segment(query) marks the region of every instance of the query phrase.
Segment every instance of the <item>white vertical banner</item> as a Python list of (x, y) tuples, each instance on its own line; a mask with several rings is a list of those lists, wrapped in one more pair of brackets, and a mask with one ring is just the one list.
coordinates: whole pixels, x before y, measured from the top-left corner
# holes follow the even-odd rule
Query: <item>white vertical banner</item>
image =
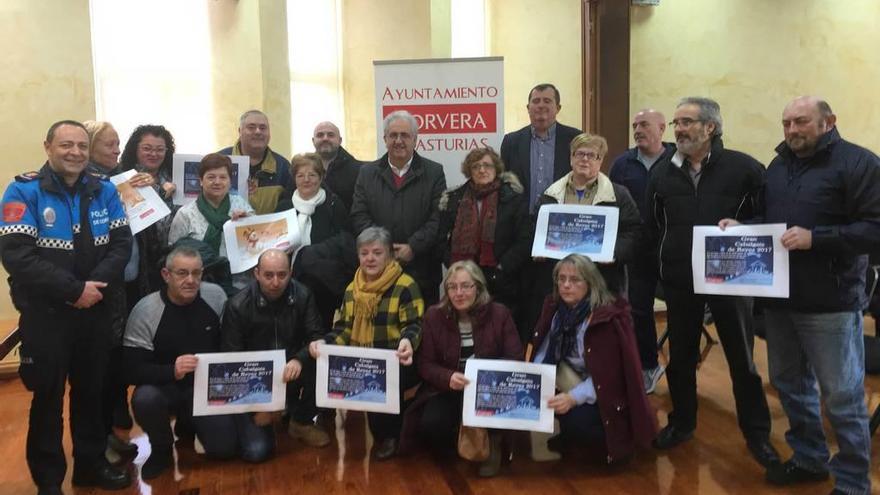
[(376, 101), (377, 150), (385, 150), (382, 122), (386, 115), (398, 110), (405, 110), (412, 114), (418, 123), (419, 129), (416, 152), (443, 165), (448, 186), (452, 187), (465, 182), (460, 167), (464, 157), (474, 148), (491, 146), (498, 152), (504, 134), (503, 111), (503, 57), (482, 57), (476, 58), (374, 61)]

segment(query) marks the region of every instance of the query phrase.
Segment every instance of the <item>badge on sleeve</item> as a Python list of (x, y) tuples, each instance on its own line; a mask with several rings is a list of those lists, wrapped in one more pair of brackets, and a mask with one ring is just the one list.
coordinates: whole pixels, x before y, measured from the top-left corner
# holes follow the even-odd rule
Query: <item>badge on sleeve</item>
[(17, 223), (23, 218), (26, 211), (26, 204), (22, 202), (12, 201), (3, 204), (3, 219), (5, 223)]

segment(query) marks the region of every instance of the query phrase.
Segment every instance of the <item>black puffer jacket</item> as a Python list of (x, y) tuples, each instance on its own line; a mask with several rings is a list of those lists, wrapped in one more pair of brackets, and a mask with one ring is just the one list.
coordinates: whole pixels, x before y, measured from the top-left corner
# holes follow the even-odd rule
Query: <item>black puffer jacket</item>
[(861, 311), (867, 303), (865, 280), (869, 254), (880, 252), (880, 158), (869, 150), (843, 140), (834, 128), (820, 138), (814, 156), (804, 160), (798, 159), (784, 142), (776, 148), (778, 155), (770, 164), (766, 176), (763, 222), (769, 223), (786, 223), (788, 227), (797, 226), (812, 230), (812, 248), (808, 250), (794, 250), (789, 253), (790, 271), (790, 299), (768, 299), (767, 306), (786, 306), (798, 311), (815, 312)]
[(294, 280), (290, 281), (286, 291), (278, 301), (269, 302), (262, 293), (257, 282), (253, 280), (250, 285), (231, 298), (227, 300), (222, 319), (221, 348), (223, 352), (270, 350), (285, 349), (287, 361), (295, 357), (303, 364), (309, 359), (308, 346), (311, 341), (323, 338), (327, 330), (322, 323), (311, 291), (304, 285)]
[[(496, 261), (501, 266), (501, 270), (483, 269), (487, 278), (490, 294), (506, 301), (514, 302), (518, 292), (520, 270), (528, 257), (531, 240), (527, 198), (523, 194), (523, 188), (515, 174), (506, 171), (500, 177), (502, 183), (499, 192), (499, 200), (497, 210), (497, 219), (493, 249)], [(469, 182), (445, 192), (439, 201), (440, 219), (440, 257), (448, 267), (451, 263), (451, 248), (452, 234), (458, 213), (459, 204), (471, 182)]]
[(764, 166), (746, 153), (724, 149), (720, 136), (713, 140), (708, 161), (702, 165), (701, 175), (697, 188), (682, 164), (683, 157), (678, 153), (668, 155), (652, 167), (646, 193), (647, 209), (646, 230), (652, 246), (658, 246), (659, 272), (664, 283), (685, 290), (693, 290), (692, 261), (693, 226), (714, 226), (723, 218), (733, 218), (741, 222), (750, 220), (755, 216), (764, 175)]

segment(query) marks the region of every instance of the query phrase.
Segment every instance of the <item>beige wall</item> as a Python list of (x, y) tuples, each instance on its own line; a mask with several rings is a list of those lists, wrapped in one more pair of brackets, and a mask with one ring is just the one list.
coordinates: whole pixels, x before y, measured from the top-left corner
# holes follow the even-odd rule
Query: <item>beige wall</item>
[(529, 123), (526, 105), (530, 89), (539, 83), (551, 82), (559, 89), (562, 109), (557, 118), (562, 123), (581, 128), (583, 96), (581, 86), (582, 75), (581, 64), (582, 57), (581, 42), (581, 0), (487, 0), (490, 56), (504, 56), (505, 128), (508, 133)]
[(375, 99), (373, 60), (381, 60), (430, 58), (432, 53), (431, 18), (431, 0), (382, 0), (380, 10), (375, 2), (362, 0), (344, 0), (342, 12), (342, 67), (344, 100), (346, 108), (344, 146), (360, 159), (371, 160), (384, 153), (384, 149), (376, 150)]
[[(3, 0), (0, 4), (0, 32), (4, 33), (4, 39), (15, 43), (4, 45), (4, 76), (0, 78), (0, 124), (4, 137), (4, 158), (0, 167), (0, 181), (4, 187), (16, 174), (40, 168), (46, 157), (42, 145), (46, 131), (53, 122), (66, 118), (82, 120), (95, 119), (94, 83), (90, 39), (89, 0), (72, 0), (61, 2), (41, 2), (30, 0)], [(15, 319), (17, 315), (9, 300), (5, 272), (0, 271), (0, 320)]]
[(238, 119), (243, 112), (250, 109), (261, 109), (269, 116), (272, 134), (270, 147), (287, 158), (291, 154), (290, 131), (290, 85), (286, 25), (286, 3), (279, 0), (269, 2), (221, 0), (208, 3), (212, 49), (212, 60), (213, 106), (217, 141), (221, 147), (232, 145), (238, 137)]
[[(839, 128), (844, 137), (875, 150), (880, 150), (880, 136), (876, 131), (880, 108), (876, 87), (880, 77), (880, 59), (877, 54), (880, 38), (876, 25), (880, 15), (880, 3), (875, 0), (852, 0), (845, 2), (830, 0), (706, 0), (685, 2), (664, 0), (658, 7), (632, 7), (631, 84), (630, 104), (633, 111), (648, 106), (658, 107), (670, 115), (680, 97), (687, 95), (705, 95), (719, 101), (724, 119), (725, 146), (748, 152), (766, 164), (774, 155), (773, 149), (782, 139), (780, 122), (782, 109), (793, 97), (803, 94), (819, 94), (827, 98), (838, 117)], [(673, 140), (672, 132), (668, 129), (665, 139)]]

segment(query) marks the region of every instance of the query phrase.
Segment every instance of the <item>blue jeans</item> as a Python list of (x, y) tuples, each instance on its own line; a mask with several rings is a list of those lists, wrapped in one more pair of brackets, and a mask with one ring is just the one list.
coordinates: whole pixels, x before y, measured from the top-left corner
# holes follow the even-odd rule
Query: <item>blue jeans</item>
[[(859, 311), (831, 313), (806, 313), (768, 308), (765, 313), (770, 379), (778, 394), (791, 426), (785, 437), (794, 452), (793, 460), (796, 465), (815, 472), (831, 471), (835, 478), (836, 487), (848, 493), (870, 493), (870, 448), (869, 423), (864, 393), (864, 372), (863, 318)], [(839, 450), (831, 459), (822, 427), (819, 391), (824, 399), (826, 412), (837, 439)]]

